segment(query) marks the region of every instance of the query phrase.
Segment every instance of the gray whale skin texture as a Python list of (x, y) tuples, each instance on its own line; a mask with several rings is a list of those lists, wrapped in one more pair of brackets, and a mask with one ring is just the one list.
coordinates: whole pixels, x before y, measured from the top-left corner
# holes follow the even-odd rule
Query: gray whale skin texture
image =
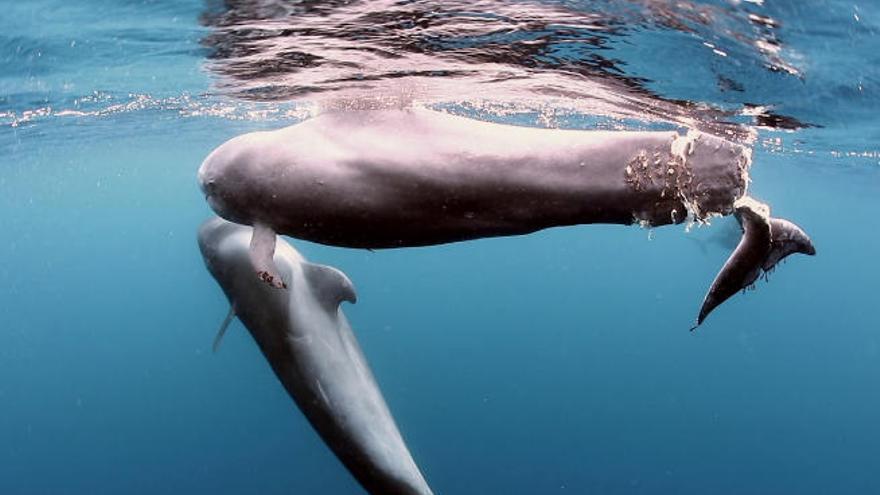
[(701, 132), (582, 131), (529, 128), (484, 122), (425, 109), (412, 109), (328, 112), (281, 130), (244, 134), (222, 144), (205, 159), (197, 176), (211, 208), (224, 219), (255, 227), (250, 252), (258, 276), (273, 286), (285, 286), (271, 260), (276, 233), (329, 245), (372, 249), (431, 245), (486, 237), (524, 234), (551, 227), (592, 223), (665, 225), (690, 221), (704, 222), (716, 216), (735, 215), (743, 228), (743, 238), (708, 289), (695, 325), (733, 294), (752, 285), (763, 272), (771, 271), (780, 260), (793, 253), (816, 254), (810, 238), (794, 223), (770, 217), (769, 207), (747, 196), (751, 149)]
[(221, 328), (215, 347), (233, 316), (237, 316), (249, 331), (282, 384), (324, 441), (365, 489), (373, 495), (432, 495), (431, 491), (407, 448), (345, 316), (339, 307), (342, 301), (354, 302), (356, 298), (352, 284), (346, 275), (332, 267), (309, 263), (288, 243), (281, 241), (275, 250), (274, 263), (289, 290), (278, 290), (255, 277), (249, 253), (252, 228), (215, 218), (204, 223), (198, 232), (198, 241), (206, 266), (226, 295), (233, 309)]

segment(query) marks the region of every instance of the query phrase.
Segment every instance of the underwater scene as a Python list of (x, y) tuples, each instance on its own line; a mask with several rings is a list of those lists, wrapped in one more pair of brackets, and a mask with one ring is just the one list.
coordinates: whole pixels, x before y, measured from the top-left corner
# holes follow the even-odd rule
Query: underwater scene
[(73, 494), (880, 494), (880, 325), (877, 318), (880, 240), (880, 3), (866, 0), (225, 0), (0, 0), (0, 495)]

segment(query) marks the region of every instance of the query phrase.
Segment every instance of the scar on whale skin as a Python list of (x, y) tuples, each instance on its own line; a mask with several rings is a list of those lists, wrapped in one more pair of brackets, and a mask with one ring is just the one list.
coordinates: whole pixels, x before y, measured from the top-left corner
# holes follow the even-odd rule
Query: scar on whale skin
[(810, 238), (792, 222), (769, 217), (769, 208), (748, 196), (751, 150), (745, 146), (701, 132), (593, 131), (546, 129), (489, 123), (420, 108), (328, 112), (284, 129), (246, 134), (227, 141), (210, 154), (199, 169), (199, 182), (213, 211), (225, 219), (255, 227), (251, 255), (259, 277), (274, 286), (284, 287), (271, 258), (271, 236), (276, 233), (334, 246), (374, 249), (433, 245), (488, 237), (526, 234), (551, 227), (582, 224), (634, 224), (657, 226), (686, 222), (705, 222), (716, 216), (736, 216), (743, 230), (742, 239), (708, 290), (695, 323), (701, 324), (713, 309), (792, 253), (815, 254)]

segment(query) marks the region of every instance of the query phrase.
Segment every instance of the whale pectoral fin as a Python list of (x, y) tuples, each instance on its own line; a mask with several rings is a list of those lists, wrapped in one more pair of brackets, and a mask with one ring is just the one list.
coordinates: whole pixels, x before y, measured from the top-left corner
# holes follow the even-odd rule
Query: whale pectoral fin
[(304, 275), (319, 301), (330, 311), (335, 311), (342, 301), (347, 301), (351, 303), (356, 303), (357, 297), (353, 283), (342, 271), (330, 266), (304, 262), (302, 266)]
[(249, 255), (252, 263), (260, 279), (276, 288), (285, 288), (287, 287), (279, 274), (274, 262), (274, 254), (276, 242), (276, 233), (272, 228), (264, 224), (257, 224), (253, 225), (253, 231), (249, 251)]
[(231, 305), (228, 313), (221, 325), (214, 339), (212, 346), (212, 352), (216, 353), (219, 348), (220, 343), (228, 328), (235, 316), (235, 306)]
[(798, 252), (814, 256), (816, 251), (810, 239), (804, 231), (791, 222), (783, 219), (770, 218), (768, 206), (746, 197), (736, 203), (736, 216), (743, 230), (743, 235), (739, 243), (713, 282), (705, 297), (695, 325), (691, 330), (696, 329), (714, 309), (739, 291), (747, 288), (753, 284), (761, 274), (771, 271), (777, 263), (789, 255)]

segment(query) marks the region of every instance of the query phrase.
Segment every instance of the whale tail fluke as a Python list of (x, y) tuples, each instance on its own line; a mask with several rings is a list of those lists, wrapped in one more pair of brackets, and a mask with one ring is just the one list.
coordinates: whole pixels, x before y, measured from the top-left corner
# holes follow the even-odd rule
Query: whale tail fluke
[(736, 216), (744, 233), (739, 243), (713, 282), (705, 297), (695, 325), (691, 330), (696, 329), (714, 309), (739, 291), (750, 288), (762, 273), (766, 275), (774, 269), (779, 262), (791, 254), (800, 253), (814, 256), (816, 251), (809, 236), (800, 228), (792, 222), (782, 219), (770, 217), (768, 206), (746, 196), (735, 204)]
[(772, 271), (779, 262), (791, 254), (800, 253), (812, 256), (816, 254), (816, 250), (809, 236), (799, 227), (793, 223), (787, 220), (778, 218), (770, 218), (771, 234), (771, 250), (762, 268), (766, 272)]

